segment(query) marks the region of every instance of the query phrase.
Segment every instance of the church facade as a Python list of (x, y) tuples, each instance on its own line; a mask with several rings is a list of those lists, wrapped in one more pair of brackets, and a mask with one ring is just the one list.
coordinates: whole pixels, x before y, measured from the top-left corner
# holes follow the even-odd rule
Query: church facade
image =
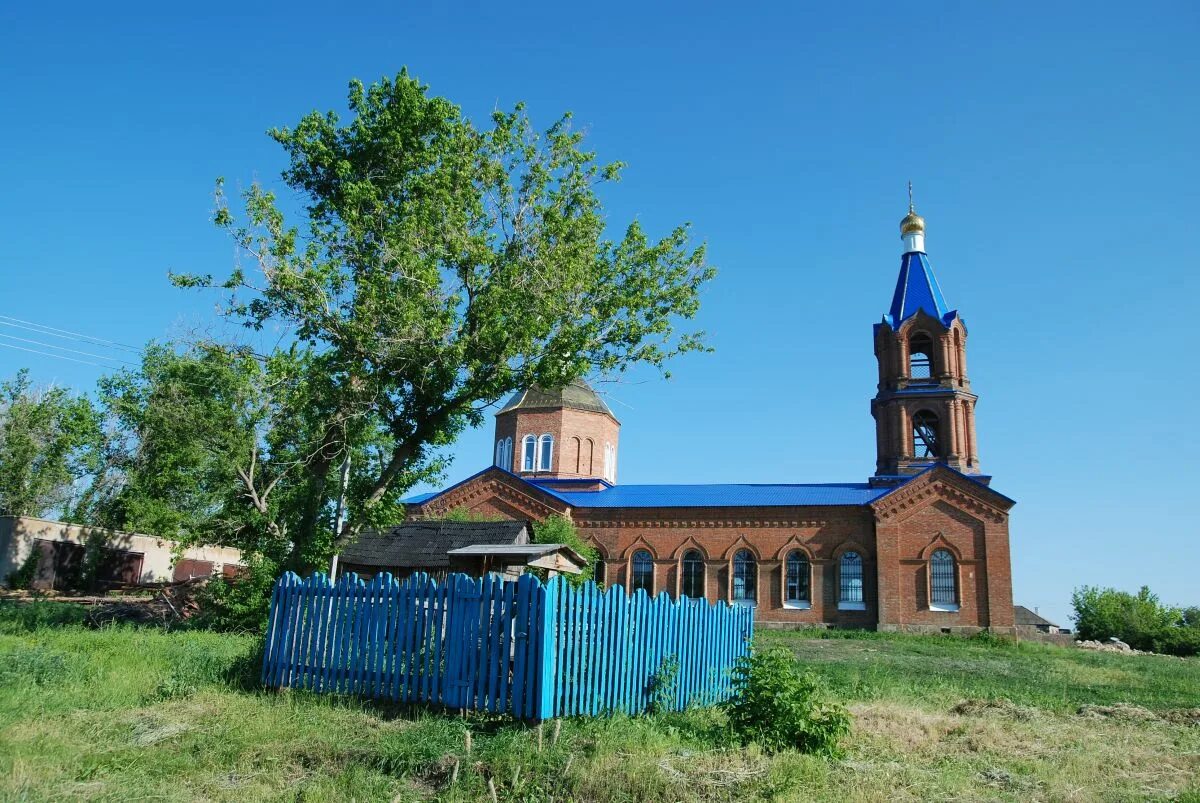
[(629, 485), (617, 482), (619, 422), (601, 398), (581, 379), (560, 390), (529, 389), (518, 393), (496, 414), (494, 464), (448, 489), (408, 500), (411, 517), (437, 517), (455, 509), (512, 519), (540, 519), (553, 514), (568, 516), (600, 553), (597, 580), (634, 589), (755, 606), (759, 624), (827, 626), (937, 632), (1013, 631), (1008, 521), (1013, 501), (993, 489), (980, 468), (975, 421), (976, 401), (967, 375), (967, 329), (958, 312), (947, 307), (925, 251), (925, 224), (911, 207), (901, 224), (903, 256), (891, 307), (873, 329), (879, 388), (870, 405), (877, 436), (876, 471), (864, 482), (812, 484)]

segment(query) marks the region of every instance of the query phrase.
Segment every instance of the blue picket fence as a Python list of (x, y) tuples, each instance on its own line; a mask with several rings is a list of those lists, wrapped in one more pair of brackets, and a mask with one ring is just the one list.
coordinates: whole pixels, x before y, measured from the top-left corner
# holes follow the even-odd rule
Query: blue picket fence
[[(365, 583), (352, 573), (333, 583), (322, 573), (303, 580), (289, 572), (276, 583), (271, 603), (262, 676), (266, 686), (299, 688), (445, 706), (449, 708), (508, 713), (519, 718), (539, 720), (566, 715), (596, 715), (619, 711), (641, 713), (654, 699), (680, 710), (691, 704), (710, 704), (729, 697), (732, 664), (747, 651), (753, 631), (752, 609), (717, 603), (625, 592), (619, 585), (602, 592), (593, 582), (574, 588), (558, 577), (544, 584), (530, 574), (513, 581), (494, 574), (480, 578), (451, 573), (442, 583), (417, 573), (398, 583), (386, 572)], [(653, 686), (665, 678), (673, 682), (656, 692)]]

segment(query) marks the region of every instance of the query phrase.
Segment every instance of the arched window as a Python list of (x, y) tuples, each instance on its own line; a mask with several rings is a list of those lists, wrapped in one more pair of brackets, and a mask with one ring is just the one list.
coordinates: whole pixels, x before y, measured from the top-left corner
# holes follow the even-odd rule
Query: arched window
[(755, 604), (757, 597), (756, 591), (757, 571), (756, 561), (752, 553), (746, 549), (741, 549), (734, 555), (731, 596), (733, 604)]
[(503, 466), (504, 438), (496, 441), (494, 465), (501, 467)]
[(957, 575), (954, 556), (947, 549), (937, 549), (932, 553), (929, 564), (930, 606), (934, 610), (958, 610)]
[(785, 605), (789, 607), (808, 607), (811, 603), (811, 565), (806, 555), (801, 550), (794, 550), (788, 554), (785, 563)]
[(839, 564), (839, 608), (847, 610), (865, 610), (863, 574), (863, 563), (860, 554), (851, 550), (842, 555)]
[(921, 459), (935, 459), (941, 456), (938, 420), (937, 415), (927, 410), (923, 410), (916, 413), (913, 417), (913, 441), (914, 457)]
[(589, 438), (586, 441), (586, 476), (591, 477), (595, 477), (594, 464), (594, 450), (595, 444), (593, 440)]
[(913, 334), (909, 342), (909, 377), (913, 380), (929, 380), (932, 376), (934, 344), (930, 336), (923, 332)]
[(523, 451), (522, 462), (523, 470), (527, 472), (531, 472), (535, 470), (536, 464), (536, 448), (537, 440), (535, 436), (531, 434), (526, 436), (523, 441)]
[(571, 439), (571, 444), (573, 448), (574, 456), (574, 473), (577, 475), (581, 474), (581, 460), (582, 454), (580, 437), (574, 436)]
[(604, 467), (603, 477), (611, 482), (615, 477), (615, 446), (607, 442), (604, 446), (603, 461), (604, 459)]
[(606, 580), (606, 565), (603, 558), (599, 558), (594, 565), (593, 570), (593, 581), (598, 585), (602, 586)]
[(505, 438), (504, 447), (504, 454), (502, 466), (505, 470), (510, 471), (514, 470), (513, 459), (513, 441), (512, 437)]
[(686, 552), (683, 557), (681, 565), (681, 579), (680, 590), (681, 596), (697, 599), (705, 599), (705, 569), (703, 557), (699, 551), (693, 549)]
[(539, 452), (539, 470), (544, 471), (550, 471), (552, 467), (552, 460), (554, 437), (548, 433), (541, 436)]
[(638, 589), (643, 589), (649, 594), (653, 593), (654, 566), (651, 554), (645, 550), (639, 550), (632, 556), (630, 591), (634, 591)]

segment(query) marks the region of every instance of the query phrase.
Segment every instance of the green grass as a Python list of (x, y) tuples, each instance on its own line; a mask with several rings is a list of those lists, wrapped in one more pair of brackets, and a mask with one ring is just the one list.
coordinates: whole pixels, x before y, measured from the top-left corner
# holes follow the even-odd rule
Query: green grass
[[(1093, 654), (1042, 645), (1007, 646), (957, 638), (865, 635), (827, 638), (814, 634), (763, 632), (762, 642), (789, 647), (819, 674), (856, 715), (845, 760), (833, 761), (790, 753), (768, 756), (753, 748), (734, 748), (719, 737), (721, 714), (706, 710), (671, 716), (564, 721), (558, 741), (547, 724), (539, 750), (537, 729), (498, 718), (464, 719), (351, 699), (255, 690), (256, 643), (253, 637), (131, 628), (85, 629), (78, 607), (0, 603), (0, 800), (487, 800), (490, 777), (500, 800), (657, 801), (661, 800), (1200, 799), (1200, 730), (1179, 712), (1200, 705), (1200, 661)], [(1120, 708), (1079, 716), (1080, 705), (1140, 705), (1158, 715)]]
[(759, 635), (760, 645), (789, 647), (801, 661), (813, 667), (847, 700), (899, 700), (943, 707), (965, 698), (1005, 698), (1017, 703), (1070, 714), (1084, 704), (1132, 703), (1155, 710), (1200, 706), (1200, 662), (1164, 656), (1130, 657), (1029, 642), (1015, 643), (993, 638), (946, 636), (922, 636), (844, 631), (797, 632), (762, 630)]

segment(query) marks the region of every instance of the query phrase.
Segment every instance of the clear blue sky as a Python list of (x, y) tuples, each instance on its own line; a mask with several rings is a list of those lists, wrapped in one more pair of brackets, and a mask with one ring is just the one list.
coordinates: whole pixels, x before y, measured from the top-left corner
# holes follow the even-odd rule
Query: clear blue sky
[[(0, 12), (0, 277), (0, 313), (135, 345), (213, 325), (213, 301), (169, 287), (167, 269), (221, 273), (232, 265), (232, 245), (209, 224), (213, 179), (277, 181), (283, 154), (262, 132), (314, 109), (343, 109), (347, 80), (392, 74), (404, 65), (475, 117), (524, 99), (540, 124), (572, 109), (602, 157), (630, 162), (623, 182), (606, 196), (614, 225), (636, 216), (655, 234), (690, 220), (721, 271), (700, 312), (717, 353), (680, 360), (669, 383), (648, 375), (604, 388), (623, 425), (619, 475), (624, 482), (861, 481), (874, 470), (874, 437), (868, 405), (875, 383), (871, 328), (888, 306), (900, 259), (897, 227), (910, 178), (928, 225), (928, 252), (948, 299), (970, 326), (969, 367), (979, 402), (980, 456), (997, 489), (1019, 500), (1011, 524), (1016, 600), (1065, 622), (1073, 585), (1153, 586), (1167, 601), (1200, 603), (1196, 400), (1200, 396), (1194, 328), (1200, 254), (1200, 7), (1192, 3), (990, 4), (819, 4), (625, 5), (360, 3), (334, 14), (296, 2), (275, 6), (209, 4), (195, 16), (163, 6), (6, 4)], [(89, 389), (102, 369), (0, 347), (0, 376), (28, 364), (38, 380)], [(456, 480), (489, 463), (491, 432), (478, 430), (460, 440), (450, 478)], [(48, 340), (24, 330), (0, 326), (5, 335)]]

